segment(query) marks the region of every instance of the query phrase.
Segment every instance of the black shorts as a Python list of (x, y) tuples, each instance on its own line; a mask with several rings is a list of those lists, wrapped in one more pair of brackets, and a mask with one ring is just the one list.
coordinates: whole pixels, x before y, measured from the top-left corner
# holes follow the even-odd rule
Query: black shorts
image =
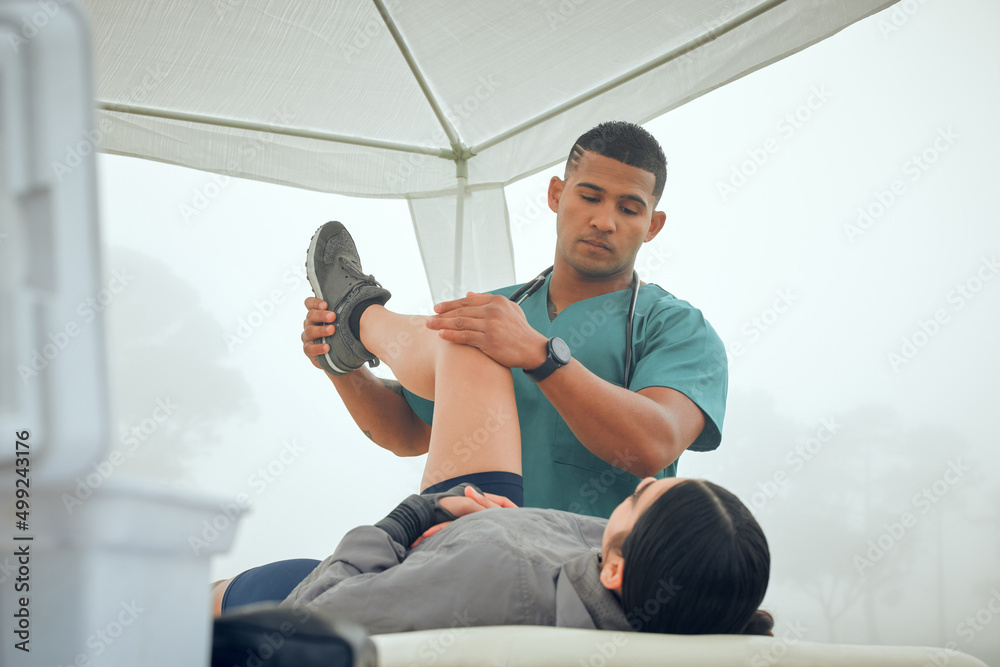
[(523, 507), (523, 476), (510, 472), (492, 471), (491, 472), (473, 473), (449, 479), (431, 486), (420, 493), (424, 494), (444, 492), (459, 484), (467, 482), (473, 484), (485, 493), (500, 495), (506, 497), (519, 507)]

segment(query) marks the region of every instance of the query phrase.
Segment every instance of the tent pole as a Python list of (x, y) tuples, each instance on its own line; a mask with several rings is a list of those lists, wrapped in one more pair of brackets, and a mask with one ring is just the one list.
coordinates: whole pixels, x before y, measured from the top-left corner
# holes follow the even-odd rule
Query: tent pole
[(304, 128), (287, 127), (275, 124), (206, 115), (175, 110), (149, 107), (97, 100), (97, 109), (115, 113), (145, 116), (156, 118), (245, 130), (264, 133), (289, 136), (404, 152), (426, 155), (452, 160), (456, 156), (452, 149), (429, 147), (333, 133)]
[(456, 296), (464, 296), (464, 291), (462, 287), (463, 242), (464, 230), (464, 214), (466, 191), (468, 180), (468, 164), (466, 158), (458, 158), (456, 162), (456, 179), (457, 183), (456, 198), (456, 217), (454, 259), (454, 283)]
[(479, 153), (557, 116), (659, 67), (697, 49), (711, 41), (742, 26), (785, 3), (790, 0), (767, 0), (762, 3), (699, 36), (693, 40), (677, 48), (556, 106), (541, 114), (476, 145), (471, 148), (472, 153)]
[(461, 142), (457, 131), (446, 115), (434, 94), (423, 72), (420, 68), (409, 46), (405, 41), (383, 0), (373, 0), (377, 9), (415, 79), (452, 146), (457, 147)]

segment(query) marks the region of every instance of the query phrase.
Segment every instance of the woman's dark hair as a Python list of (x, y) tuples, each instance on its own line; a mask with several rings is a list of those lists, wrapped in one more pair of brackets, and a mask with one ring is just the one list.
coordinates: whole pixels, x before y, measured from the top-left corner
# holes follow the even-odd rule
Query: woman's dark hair
[(768, 585), (770, 560), (767, 542), (759, 525), (745, 506), (735, 495), (713, 483), (700, 480), (684, 480), (664, 492), (639, 518), (621, 546), (623, 561), (622, 606), (629, 622), (636, 631), (677, 634), (769, 634), (774, 623), (771, 615), (758, 609)]
[(640, 126), (624, 121), (608, 121), (598, 125), (579, 137), (571, 150), (566, 164), (565, 175), (567, 179), (577, 165), (584, 151), (590, 151), (651, 173), (656, 177), (652, 197), (658, 202), (665, 186), (667, 165), (665, 156), (659, 143), (649, 132)]

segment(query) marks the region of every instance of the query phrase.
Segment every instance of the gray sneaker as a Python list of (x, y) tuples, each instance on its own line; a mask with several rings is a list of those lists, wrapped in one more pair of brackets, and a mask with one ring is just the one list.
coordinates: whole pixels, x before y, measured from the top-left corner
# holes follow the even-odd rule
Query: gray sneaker
[(360, 303), (373, 301), (384, 305), (392, 295), (371, 276), (363, 273), (355, 244), (350, 234), (340, 222), (332, 221), (320, 227), (312, 238), (307, 256), (306, 266), (309, 281), (316, 296), (327, 303), (328, 309), (336, 314), (334, 335), (315, 340), (330, 346), (329, 352), (317, 357), (318, 362), (329, 374), (344, 375), (360, 368), (367, 362), (372, 368), (380, 363), (350, 331), (349, 320), (353, 308)]

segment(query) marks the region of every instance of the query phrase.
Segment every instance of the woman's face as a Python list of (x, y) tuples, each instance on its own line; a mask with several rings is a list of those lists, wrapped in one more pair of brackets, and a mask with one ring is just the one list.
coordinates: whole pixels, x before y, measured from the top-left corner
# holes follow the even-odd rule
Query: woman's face
[(638, 484), (634, 493), (623, 501), (611, 514), (605, 529), (602, 541), (602, 555), (607, 560), (609, 544), (614, 536), (619, 533), (629, 534), (638, 519), (663, 493), (680, 482), (685, 478), (672, 478), (658, 479), (649, 477), (644, 479)]

